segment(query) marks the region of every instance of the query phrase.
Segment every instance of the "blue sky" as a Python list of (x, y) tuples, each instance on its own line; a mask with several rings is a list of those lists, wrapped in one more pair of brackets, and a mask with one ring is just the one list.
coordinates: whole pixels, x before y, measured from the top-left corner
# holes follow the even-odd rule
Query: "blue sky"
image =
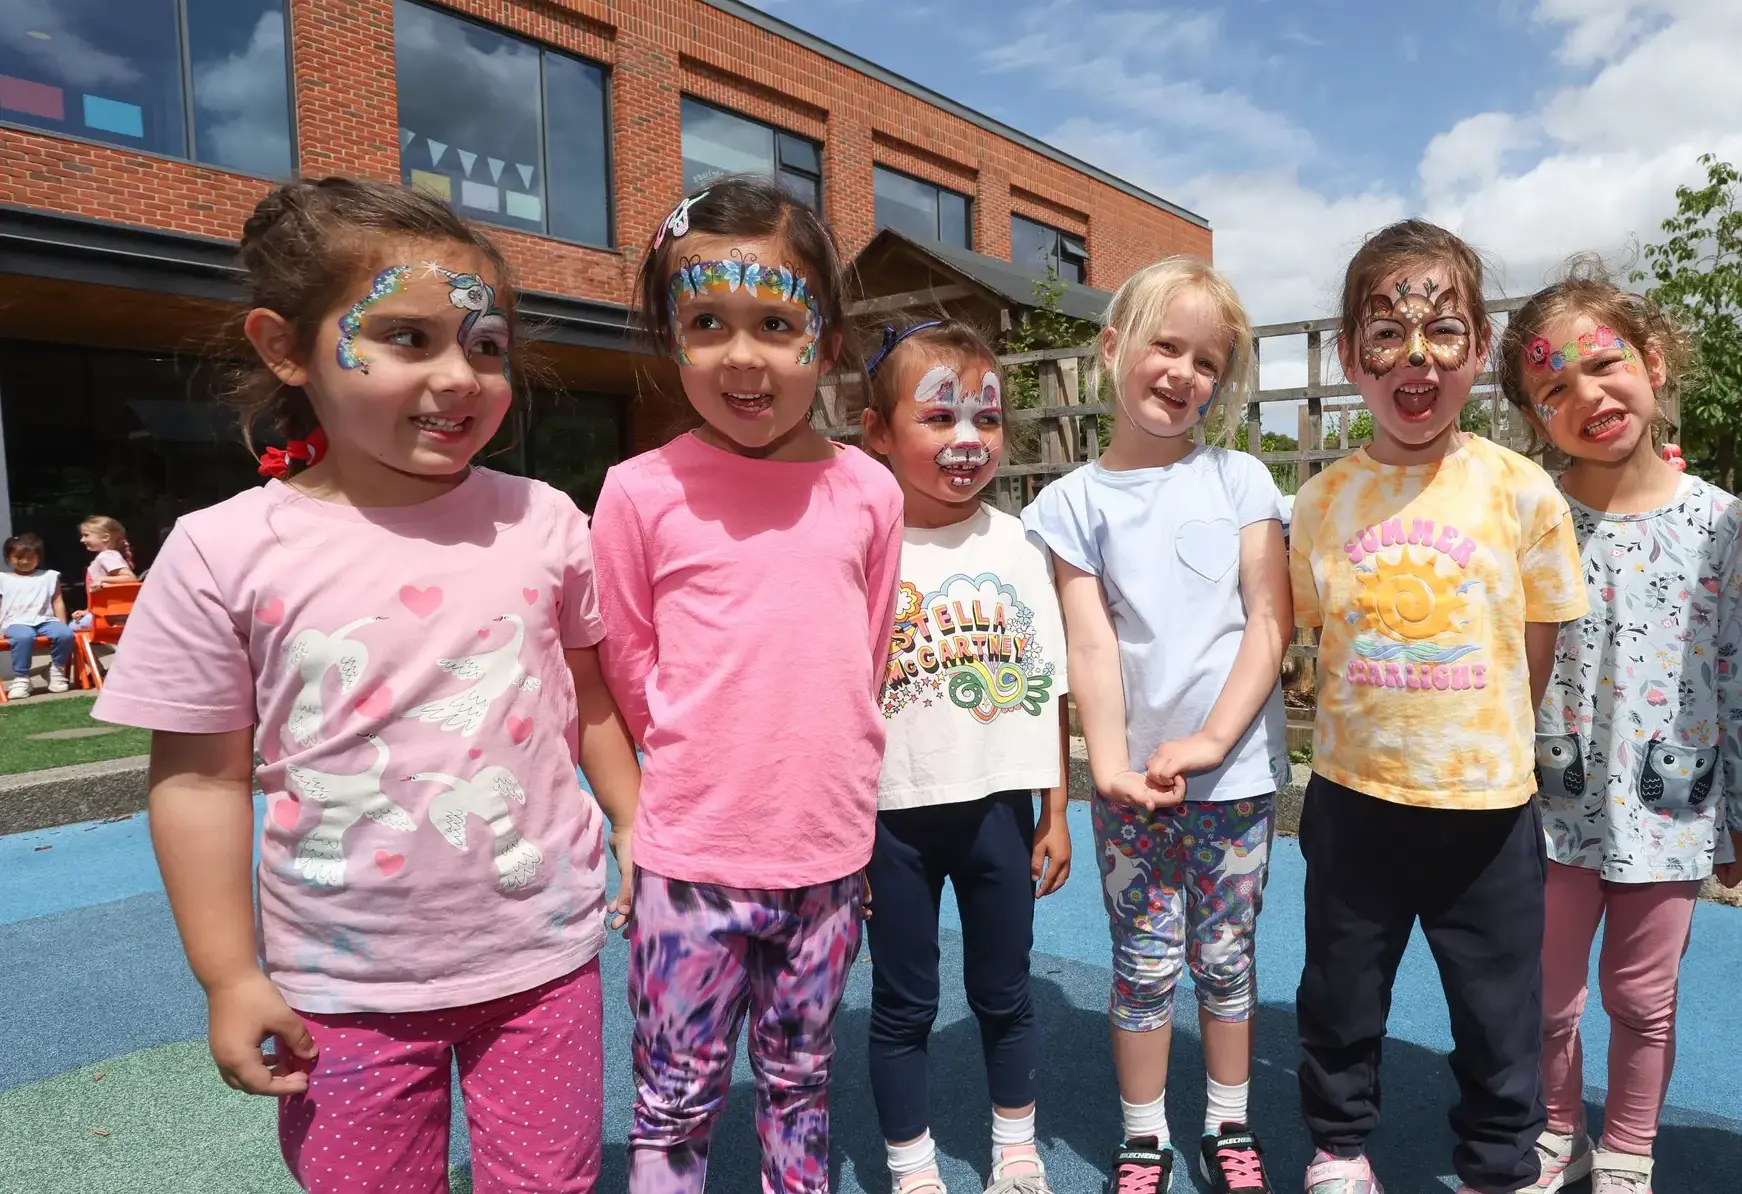
[[(1621, 266), (1674, 208), (1674, 187), (1699, 176), (1699, 153), (1742, 160), (1742, 4), (1734, 0), (1458, 0), (1427, 5), (1346, 0), (909, 0), (755, 0), (758, 7), (1197, 211), (1213, 224), (1216, 263), (1230, 274), (1259, 323), (1330, 314), (1342, 267), (1364, 234), (1404, 215), (1423, 214), (1467, 236), (1496, 266), (1490, 292), (1525, 294), (1547, 280), (1570, 253), (1595, 251)], [(1263, 386), (1299, 385), (1305, 369), (1298, 355), (1267, 356)]]

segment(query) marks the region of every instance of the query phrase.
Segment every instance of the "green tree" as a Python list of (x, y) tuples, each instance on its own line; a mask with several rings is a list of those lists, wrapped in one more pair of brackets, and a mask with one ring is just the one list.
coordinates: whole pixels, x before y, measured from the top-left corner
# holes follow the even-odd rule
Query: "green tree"
[[(1097, 324), (1066, 315), (1060, 307), (1065, 285), (1054, 268), (1049, 265), (1046, 274), (1036, 280), (1033, 288), (1037, 304), (1003, 337), (1001, 353), (1012, 354), (1085, 346), (1093, 343), (1100, 330)], [(1040, 406), (1039, 364), (1029, 363), (1006, 369), (1006, 400), (1017, 409)], [(1105, 448), (1109, 441), (1112, 419), (1097, 419), (1101, 448)], [(1012, 459), (1025, 458), (1031, 445), (1025, 437), (1018, 437)], [(1079, 387), (1087, 384), (1089, 358), (1080, 358)], [(1091, 404), (1098, 399), (1079, 388), (1082, 401)]]
[[(1647, 293), (1667, 310), (1678, 316), (1690, 332), (1694, 358), (1689, 374), (1679, 384), (1681, 447), (1692, 471), (1703, 473), (1727, 490), (1735, 489), (1737, 439), (1742, 430), (1742, 212), (1737, 209), (1737, 189), (1742, 177), (1734, 166), (1708, 153), (1699, 158), (1707, 173), (1706, 185), (1677, 187), (1677, 213), (1660, 224), (1666, 239), (1643, 249), (1653, 284)], [(1633, 281), (1645, 280), (1646, 271), (1634, 271)]]

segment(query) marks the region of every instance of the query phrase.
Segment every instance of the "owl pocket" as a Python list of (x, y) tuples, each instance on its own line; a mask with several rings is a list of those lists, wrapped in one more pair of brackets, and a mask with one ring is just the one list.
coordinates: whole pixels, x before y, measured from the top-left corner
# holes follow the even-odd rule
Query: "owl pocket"
[(1649, 743), (1641, 761), (1637, 789), (1642, 803), (1653, 810), (1662, 812), (1688, 809), (1703, 811), (1708, 804), (1715, 786), (1719, 750), (1717, 746), (1689, 746), (1673, 740), (1655, 739)]
[(1575, 800), (1583, 796), (1587, 788), (1587, 771), (1583, 741), (1575, 731), (1567, 734), (1537, 734), (1535, 739), (1537, 788), (1546, 800)]

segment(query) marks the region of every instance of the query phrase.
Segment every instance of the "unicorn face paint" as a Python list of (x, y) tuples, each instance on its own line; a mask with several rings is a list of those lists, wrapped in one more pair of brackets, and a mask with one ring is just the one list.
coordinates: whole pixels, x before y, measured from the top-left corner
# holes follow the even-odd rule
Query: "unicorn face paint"
[(373, 278), (370, 291), (340, 316), (336, 357), (341, 368), (369, 374), (370, 360), (355, 346), (367, 311), (381, 301), (404, 291), (420, 277), (438, 278), (447, 284), (450, 305), (465, 311), (456, 339), (469, 358), (482, 351), (501, 356), (503, 375), (507, 375), (510, 328), (507, 312), (497, 304), (494, 288), (475, 274), (454, 272), (434, 262), (425, 262), (420, 268), (402, 264), (386, 267)]
[(355, 349), (355, 339), (361, 328), (364, 313), (377, 302), (401, 290), (413, 272), (412, 267), (405, 265), (394, 265), (380, 271), (374, 278), (369, 292), (349, 308), (339, 319), (339, 336), (336, 349), (337, 360), (340, 367), (349, 370), (359, 370), (365, 374), (369, 373), (369, 360)]

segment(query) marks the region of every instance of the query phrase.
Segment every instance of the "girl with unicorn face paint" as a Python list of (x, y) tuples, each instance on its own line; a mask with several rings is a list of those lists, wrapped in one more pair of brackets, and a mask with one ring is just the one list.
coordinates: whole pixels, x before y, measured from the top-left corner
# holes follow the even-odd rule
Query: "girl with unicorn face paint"
[(928, 1125), (927, 1040), (937, 1011), (939, 902), (945, 877), (955, 888), (970, 965), (963, 977), (982, 1032), (993, 1111), (989, 1190), (1010, 1194), (1042, 1194), (1049, 1189), (1034, 1136), (1039, 1031), (1028, 984), (1034, 900), (1060, 888), (1070, 871), (1070, 841), (1065, 819), (1065, 663), (1062, 621), (1045, 550), (1026, 537), (1019, 520), (979, 501), (1002, 456), (1005, 437), (1001, 374), (989, 345), (968, 325), (948, 320), (884, 329), (881, 346), (868, 358), (869, 400), (862, 418), (866, 444), (886, 459), (905, 497), (899, 592), (880, 703), (888, 731), (880, 784), (875, 845), (867, 874), (876, 902), (867, 929), (874, 967), (870, 1051), (871, 1079), (895, 1194), (945, 1194)]

